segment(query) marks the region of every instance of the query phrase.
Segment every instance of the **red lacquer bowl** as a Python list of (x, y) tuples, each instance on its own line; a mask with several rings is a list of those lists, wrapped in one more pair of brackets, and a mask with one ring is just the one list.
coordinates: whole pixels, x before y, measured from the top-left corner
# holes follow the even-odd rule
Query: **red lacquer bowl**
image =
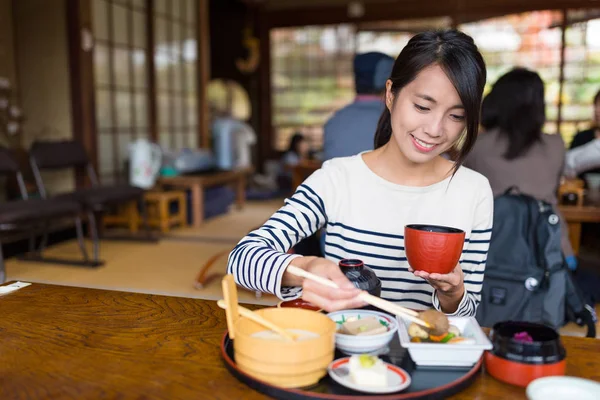
[(409, 265), (415, 270), (419, 270), (431, 273), (447, 274), (451, 272), (458, 263), (463, 249), (465, 238), (465, 232), (460, 229), (442, 226), (430, 225), (406, 225), (404, 235), (405, 252)]

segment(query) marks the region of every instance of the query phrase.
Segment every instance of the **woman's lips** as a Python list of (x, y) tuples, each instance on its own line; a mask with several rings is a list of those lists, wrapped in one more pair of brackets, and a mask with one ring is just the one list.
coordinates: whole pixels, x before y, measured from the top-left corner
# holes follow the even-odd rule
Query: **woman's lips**
[(413, 143), (415, 147), (419, 152), (426, 153), (430, 152), (435, 149), (438, 145), (439, 144), (433, 144), (425, 142), (417, 138), (412, 135), (410, 135)]

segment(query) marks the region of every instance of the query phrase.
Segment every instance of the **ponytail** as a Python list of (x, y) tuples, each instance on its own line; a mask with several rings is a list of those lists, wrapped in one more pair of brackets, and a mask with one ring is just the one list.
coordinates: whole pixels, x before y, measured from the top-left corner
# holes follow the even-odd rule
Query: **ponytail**
[(391, 114), (388, 108), (386, 107), (380, 116), (374, 137), (374, 150), (381, 147), (388, 143), (392, 135), (391, 118)]

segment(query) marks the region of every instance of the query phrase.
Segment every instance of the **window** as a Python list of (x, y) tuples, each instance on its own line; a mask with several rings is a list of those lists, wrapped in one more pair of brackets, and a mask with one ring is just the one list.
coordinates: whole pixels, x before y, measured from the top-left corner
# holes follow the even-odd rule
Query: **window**
[(159, 0), (155, 2), (154, 23), (154, 62), (156, 74), (156, 84), (159, 142), (164, 148), (180, 149), (186, 147), (196, 148), (198, 143), (197, 101), (196, 84), (196, 62), (197, 56), (196, 21), (195, 17), (197, 13), (195, 1), (183, 0)]
[(563, 100), (561, 132), (568, 144), (577, 131), (589, 128), (593, 117), (593, 107), (592, 102), (595, 95), (600, 89), (600, 9), (590, 9), (588, 10), (569, 10), (567, 22), (564, 69), (565, 79), (563, 90)]
[[(486, 94), (497, 79), (512, 68), (519, 66), (537, 71), (545, 82), (547, 122), (545, 132), (553, 134), (559, 132), (568, 146), (576, 131), (588, 128), (592, 121), (592, 99), (600, 87), (600, 8), (580, 10), (568, 10), (566, 24), (564, 61), (562, 56), (564, 12), (557, 10), (545, 10), (494, 17), (461, 24), (459, 28), (473, 37), (484, 57), (487, 67)], [(313, 146), (321, 147), (322, 126), (333, 112), (353, 100), (352, 60), (355, 52), (380, 51), (395, 57), (414, 33), (428, 29), (453, 26), (450, 17), (417, 20), (388, 21), (347, 25), (277, 29), (271, 32), (273, 111), (273, 123), (277, 150), (284, 149), (290, 135), (297, 130), (309, 135)], [(564, 62), (564, 67), (561, 80), (561, 66)]]
[(536, 11), (487, 19), (459, 26), (459, 28), (473, 37), (486, 62), (487, 70), (487, 77), (486, 94), (489, 90), (491, 85), (502, 75), (515, 67), (524, 67), (538, 72), (545, 83), (546, 111), (547, 123), (545, 129), (546, 133), (557, 133), (558, 105), (560, 83), (561, 41), (562, 12), (558, 11)]
[(322, 127), (329, 117), (338, 109), (349, 103), (354, 98), (354, 85), (352, 71), (352, 61), (355, 50), (355, 33), (353, 27), (346, 25), (332, 26), (278, 29), (271, 31), (272, 51), (271, 84), (272, 90), (273, 124), (275, 131), (275, 148), (282, 151), (287, 148), (291, 136), (298, 131), (303, 133), (313, 148), (320, 148), (322, 144)]
[[(163, 147), (177, 150), (186, 147), (197, 148), (199, 135), (196, 81), (197, 65), (197, 2), (193, 0), (155, 0), (151, 3), (144, 0), (93, 0), (93, 28), (95, 37), (94, 62), (98, 171), (101, 182), (115, 182), (126, 178), (124, 169), (129, 155), (129, 144), (140, 137), (160, 142)], [(151, 27), (154, 32), (153, 49), (149, 48), (149, 34)], [(157, 132), (152, 131), (153, 116), (157, 122)], [(151, 96), (151, 85), (154, 84), (156, 96)], [(152, 27), (148, 26), (148, 15), (152, 15)], [(147, 9), (147, 4), (153, 4), (153, 10)], [(151, 114), (156, 109), (156, 116)]]
[(123, 178), (123, 173), (128, 154), (128, 144), (139, 137), (149, 137), (148, 111), (148, 88), (146, 56), (147, 52), (146, 38), (147, 34), (145, 2), (96, 0), (93, 2), (95, 38), (96, 43), (94, 52), (97, 138), (99, 161), (99, 174), (102, 181), (114, 182)]

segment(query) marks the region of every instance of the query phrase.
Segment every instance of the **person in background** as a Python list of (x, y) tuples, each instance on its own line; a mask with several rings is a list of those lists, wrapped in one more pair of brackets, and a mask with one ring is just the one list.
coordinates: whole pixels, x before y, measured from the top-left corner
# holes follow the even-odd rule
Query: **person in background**
[(324, 127), (323, 148), (323, 162), (338, 157), (345, 157), (350, 156), (373, 149), (373, 137), (380, 117), (384, 109), (383, 95), (385, 91), (385, 82), (389, 78), (394, 62), (393, 58), (385, 54), (377, 52), (371, 52), (363, 54), (357, 54), (354, 60), (354, 71), (356, 98), (352, 103), (337, 111), (326, 123)]
[[(548, 135), (543, 133), (543, 128), (546, 121), (545, 113), (544, 84), (538, 73), (522, 68), (516, 68), (499, 78), (483, 102), (481, 124), (484, 130), (480, 133), (475, 145), (464, 165), (481, 173), (488, 178), (495, 197), (504, 194), (510, 187), (517, 187), (520, 192), (551, 204), (557, 208), (557, 193), (565, 162), (565, 145), (560, 135)], [(575, 269), (578, 264), (568, 237), (568, 228), (562, 217), (562, 249), (570, 268)]]
[[(570, 150), (587, 144), (595, 139), (600, 139), (600, 89), (594, 97), (594, 126), (590, 129), (578, 132), (573, 139), (570, 146)], [(593, 168), (595, 169), (585, 170), (579, 173), (579, 177), (583, 179), (583, 175), (587, 172), (588, 173), (600, 173), (600, 168)]]
[(299, 164), (300, 161), (308, 158), (310, 148), (307, 140), (301, 133), (297, 132), (291, 137), (288, 149), (284, 154), (282, 158), (282, 164), (286, 167), (292, 167)]
[(277, 180), (278, 184), (279, 190), (286, 193), (292, 190), (292, 168), (297, 165), (303, 160), (308, 158), (308, 154), (310, 149), (307, 140), (301, 133), (297, 132), (291, 137), (287, 151), (283, 155), (280, 161), (280, 166)]
[(566, 156), (564, 172), (565, 177), (570, 178), (575, 178), (584, 172), (596, 169), (600, 169), (600, 138), (596, 138), (583, 145), (572, 148), (567, 152)]

